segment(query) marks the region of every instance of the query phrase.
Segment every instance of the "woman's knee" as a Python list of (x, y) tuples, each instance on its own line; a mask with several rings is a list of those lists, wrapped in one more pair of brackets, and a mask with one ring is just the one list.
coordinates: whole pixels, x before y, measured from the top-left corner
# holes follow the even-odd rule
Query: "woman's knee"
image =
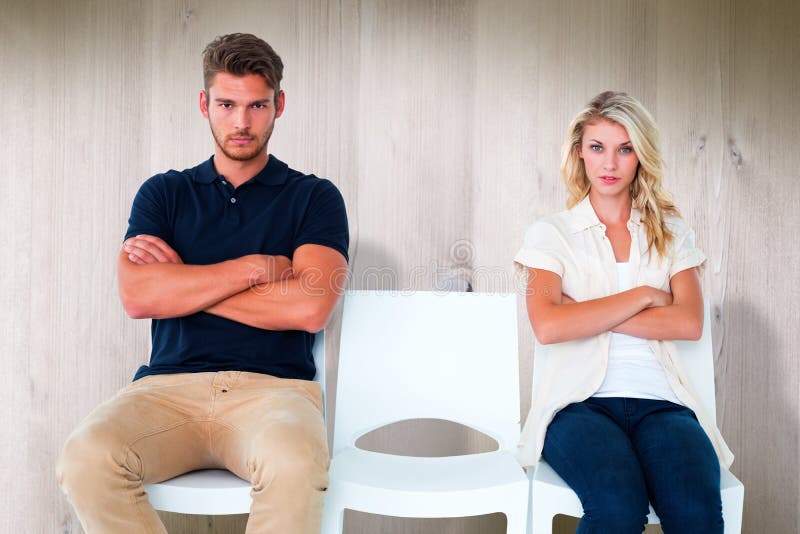
[(667, 533), (686, 533), (721, 534), (723, 530), (723, 522), (721, 496), (718, 486), (711, 484), (704, 484), (700, 481), (688, 492), (681, 492), (677, 490), (666, 498), (662, 496), (653, 502), (662, 524), (663, 530)]
[(583, 522), (590, 532), (629, 533), (640, 534), (644, 528), (649, 510), (649, 504), (646, 490), (638, 485), (623, 487), (609, 486), (593, 495), (585, 496), (582, 500), (584, 511)]
[(673, 533), (688, 534), (722, 534), (724, 530), (724, 523), (721, 510), (712, 508), (706, 509), (701, 509), (694, 507), (687, 507), (687, 510), (677, 511), (676, 515), (662, 518), (662, 528), (665, 533), (669, 534)]

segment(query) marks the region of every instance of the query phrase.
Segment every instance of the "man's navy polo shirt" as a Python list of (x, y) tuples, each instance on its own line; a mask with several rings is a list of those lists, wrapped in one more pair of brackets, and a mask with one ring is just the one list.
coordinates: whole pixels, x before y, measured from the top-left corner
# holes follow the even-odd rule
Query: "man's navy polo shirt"
[[(235, 189), (214, 168), (213, 157), (196, 167), (182, 171), (173, 170), (153, 176), (142, 185), (134, 200), (125, 239), (142, 234), (154, 235), (162, 239), (174, 249), (186, 264), (212, 264), (250, 254), (282, 255), (291, 258), (300, 245), (315, 244), (331, 247), (347, 258), (349, 235), (344, 201), (336, 186), (327, 180), (296, 172), (270, 154), (268, 164), (254, 177)], [(316, 373), (311, 353), (314, 335), (301, 331), (268, 331), (202, 312), (183, 317), (151, 320), (152, 350), (149, 366), (140, 367), (133, 380), (152, 374), (237, 370), (263, 373), (284, 378), (312, 379)]]

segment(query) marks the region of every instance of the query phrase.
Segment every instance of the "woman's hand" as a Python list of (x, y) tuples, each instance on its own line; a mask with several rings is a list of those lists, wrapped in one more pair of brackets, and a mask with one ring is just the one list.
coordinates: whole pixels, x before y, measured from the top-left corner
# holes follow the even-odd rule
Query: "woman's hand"
[(673, 294), (648, 286), (642, 286), (647, 291), (651, 301), (649, 307), (654, 307), (669, 306), (673, 304)]

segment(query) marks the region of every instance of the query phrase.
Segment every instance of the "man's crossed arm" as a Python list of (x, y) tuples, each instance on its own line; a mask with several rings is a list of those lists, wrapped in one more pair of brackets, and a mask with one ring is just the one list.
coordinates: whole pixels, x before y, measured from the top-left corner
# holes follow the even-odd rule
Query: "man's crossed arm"
[(185, 265), (175, 251), (164, 241), (154, 236), (142, 235), (127, 239), (118, 257), (119, 288), (123, 306), (130, 316), (136, 318), (166, 318), (183, 316), (202, 311), (260, 328), (272, 330), (302, 330), (314, 332), (324, 328), (342, 291), (346, 275), (346, 260), (338, 251), (326, 246), (309, 244), (298, 247), (291, 263), (286, 257), (253, 254), (210, 265)]

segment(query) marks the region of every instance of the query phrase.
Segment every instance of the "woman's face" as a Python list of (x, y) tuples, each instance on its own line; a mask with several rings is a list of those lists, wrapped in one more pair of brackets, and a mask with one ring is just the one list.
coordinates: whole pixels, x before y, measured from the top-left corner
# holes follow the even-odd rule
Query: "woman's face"
[(600, 120), (585, 126), (581, 143), (578, 149), (579, 156), (583, 159), (587, 175), (590, 182), (590, 191), (595, 195), (611, 196), (630, 195), (630, 186), (634, 179), (638, 168), (639, 160), (634, 151), (627, 132), (624, 127), (617, 123), (606, 120)]

